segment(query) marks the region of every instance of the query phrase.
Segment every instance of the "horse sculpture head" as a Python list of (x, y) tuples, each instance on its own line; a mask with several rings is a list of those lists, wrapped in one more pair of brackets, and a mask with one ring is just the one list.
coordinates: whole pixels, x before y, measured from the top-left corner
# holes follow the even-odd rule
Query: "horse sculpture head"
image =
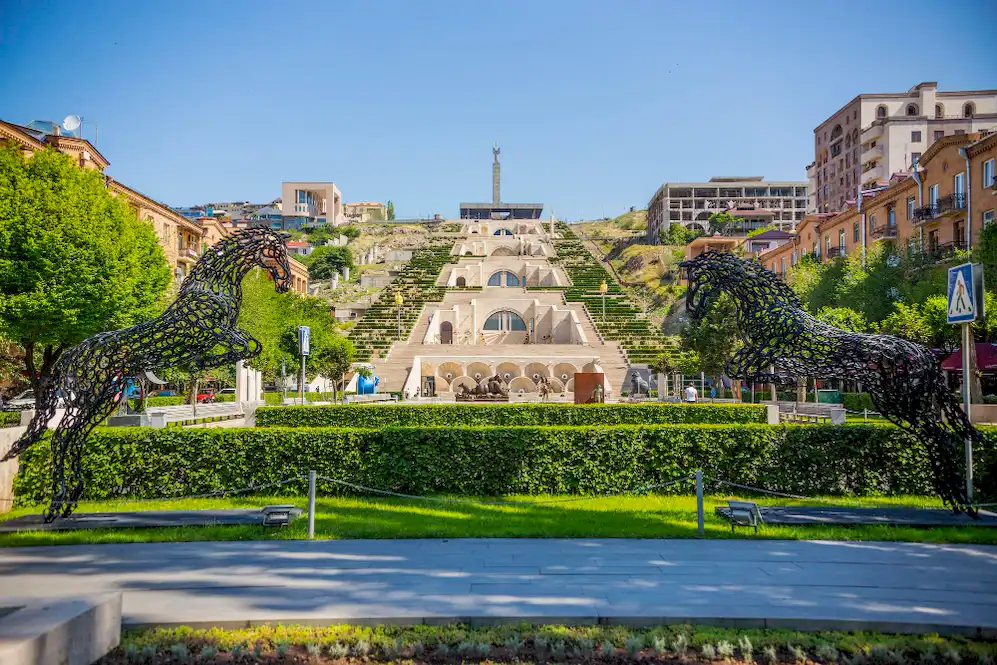
[(276, 290), (281, 293), (289, 291), (292, 285), (292, 277), (286, 244), (290, 234), (266, 228), (255, 228), (238, 232), (240, 245), (244, 242), (253, 250), (252, 258), (255, 264), (267, 270), (274, 282)]
[(721, 291), (737, 296), (739, 307), (752, 304), (773, 304), (779, 301), (802, 309), (798, 296), (779, 277), (754, 260), (740, 258), (732, 253), (709, 250), (694, 258), (680, 263), (679, 267), (683, 269), (689, 285), (686, 295), (686, 308), (694, 319), (702, 318)]

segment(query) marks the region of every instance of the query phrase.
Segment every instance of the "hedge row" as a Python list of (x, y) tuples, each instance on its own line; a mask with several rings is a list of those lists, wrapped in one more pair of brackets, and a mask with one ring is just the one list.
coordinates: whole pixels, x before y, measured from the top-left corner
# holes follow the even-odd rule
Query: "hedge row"
[[(375, 429), (312, 428), (196, 429), (98, 429), (89, 439), (83, 463), (87, 499), (176, 497), (273, 483), (315, 470), (321, 475), (372, 487), (414, 494), (502, 495), (507, 494), (609, 493), (668, 481), (700, 468), (709, 476), (773, 490), (810, 495), (931, 494), (930, 468), (921, 446), (898, 427), (879, 425), (827, 426), (757, 425), (626, 425), (609, 427), (426, 427)], [(46, 501), (50, 493), (49, 446), (36, 444), (23, 455), (14, 488), (17, 504)], [(982, 482), (987, 483), (983, 469), (993, 466), (995, 430), (990, 441), (979, 453)], [(305, 493), (305, 479), (282, 487), (280, 493)], [(343, 493), (345, 489), (325, 482), (322, 492)], [(679, 485), (668, 491), (689, 493), (692, 487)]]
[[(329, 392), (305, 392), (306, 402), (331, 401), (337, 398), (337, 393), (331, 391)], [(284, 392), (268, 392), (263, 394), (264, 402), (269, 405), (281, 405), (284, 396)], [(287, 392), (287, 398), (298, 398), (299, 393), (293, 390)]]
[(14, 427), (20, 424), (21, 411), (0, 411), (0, 427)]
[(533, 403), (529, 404), (505, 404), (471, 405), (466, 404), (432, 405), (390, 404), (262, 407), (256, 411), (256, 426), (307, 427), (343, 427), (376, 428), (399, 426), (535, 426), (707, 423), (713, 424), (766, 423), (766, 409), (762, 405), (714, 404), (691, 405), (662, 403), (581, 405)]

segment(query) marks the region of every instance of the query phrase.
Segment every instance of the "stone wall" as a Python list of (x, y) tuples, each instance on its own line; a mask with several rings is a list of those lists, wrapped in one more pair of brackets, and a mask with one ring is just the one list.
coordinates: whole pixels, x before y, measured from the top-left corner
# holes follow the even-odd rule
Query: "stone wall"
[[(12, 509), (13, 495), (13, 481), (18, 469), (18, 461), (15, 459), (10, 461), (0, 463), (0, 513), (8, 512)], [(23, 427), (12, 427), (0, 428), (0, 459), (11, 449), (14, 442), (28, 429)]]

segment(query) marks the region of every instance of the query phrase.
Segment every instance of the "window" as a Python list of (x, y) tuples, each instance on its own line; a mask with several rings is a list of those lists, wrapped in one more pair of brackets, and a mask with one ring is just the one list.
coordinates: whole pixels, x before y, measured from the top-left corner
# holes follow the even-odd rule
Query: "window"
[(911, 134), (911, 142), (914, 143), (920, 143), (921, 141), (921, 131), (912, 131)]
[(870, 229), (874, 231), (877, 227), (877, 219), (876, 215), (871, 215), (870, 220)]
[(517, 275), (508, 271), (500, 271), (493, 274), (487, 282), (488, 286), (521, 286), (521, 282)]
[(888, 229), (895, 229), (896, 225), (896, 221), (895, 208), (891, 206), (888, 210)]
[(881, 119), (886, 118), (887, 114), (887, 108), (881, 104), (876, 110), (876, 115), (877, 119)]
[(916, 104), (908, 104), (906, 111), (906, 116), (918, 116), (918, 108)]
[(492, 234), (499, 236), (499, 235), (504, 236), (511, 236), (514, 234), (508, 229), (498, 229)]
[(983, 187), (988, 188), (993, 187), (995, 179), (995, 159), (991, 158), (983, 163), (982, 167), (982, 181)]
[(780, 275), (784, 275), (785, 273), (785, 257), (783, 256), (784, 257), (780, 257)]
[(929, 202), (932, 207), (937, 206), (939, 197), (939, 184), (934, 184), (929, 187)]
[(991, 209), (983, 212), (982, 217), (983, 226), (985, 227), (994, 222), (995, 216), (995, 210)]
[(954, 193), (958, 195), (963, 195), (965, 192), (965, 175), (962, 171), (954, 177)]
[(937, 141), (938, 140), (944, 137), (944, 135), (945, 135), (943, 130), (937, 130), (933, 132), (933, 140)]
[(907, 197), (907, 219), (911, 220), (914, 218), (916, 202), (916, 198), (913, 196)]
[(845, 232), (844, 228), (839, 229), (839, 233), (838, 244), (839, 248), (843, 250), (845, 246)]
[(957, 129), (955, 130), (954, 131), (954, 135), (963, 135), (966, 133), (965, 130), (961, 129)]
[(492, 313), (486, 320), (482, 330), (495, 331), (526, 331), (527, 327), (523, 319), (515, 312), (506, 310)]
[(858, 244), (860, 237), (860, 226), (859, 222), (853, 222), (853, 242)]
[(963, 114), (963, 118), (973, 118), (975, 109), (973, 102), (969, 102), (964, 105)]
[(935, 109), (935, 117), (936, 119), (940, 119), (944, 117), (944, 115), (943, 106), (940, 104), (936, 104)]

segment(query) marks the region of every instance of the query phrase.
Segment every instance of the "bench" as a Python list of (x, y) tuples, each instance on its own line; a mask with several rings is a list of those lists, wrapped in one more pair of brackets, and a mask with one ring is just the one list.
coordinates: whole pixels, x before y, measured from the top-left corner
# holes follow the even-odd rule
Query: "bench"
[(845, 408), (839, 404), (832, 404), (797, 402), (789, 402), (779, 401), (778, 405), (780, 414), (780, 421), (787, 422), (831, 423), (836, 425), (845, 423)]
[(242, 406), (239, 402), (198, 404), (196, 409), (191, 405), (183, 405), (163, 407), (150, 407), (146, 410), (149, 416), (150, 424), (153, 428), (163, 428), (169, 423), (190, 421), (210, 418), (227, 417), (239, 417), (245, 415)]
[(376, 402), (397, 401), (397, 397), (388, 393), (377, 393), (373, 394), (353, 395), (347, 395), (345, 399), (347, 403), (363, 403)]
[(729, 511), (732, 533), (734, 532), (736, 526), (750, 526), (754, 528), (755, 533), (757, 533), (759, 524), (765, 523), (755, 502), (736, 500), (728, 500)]

